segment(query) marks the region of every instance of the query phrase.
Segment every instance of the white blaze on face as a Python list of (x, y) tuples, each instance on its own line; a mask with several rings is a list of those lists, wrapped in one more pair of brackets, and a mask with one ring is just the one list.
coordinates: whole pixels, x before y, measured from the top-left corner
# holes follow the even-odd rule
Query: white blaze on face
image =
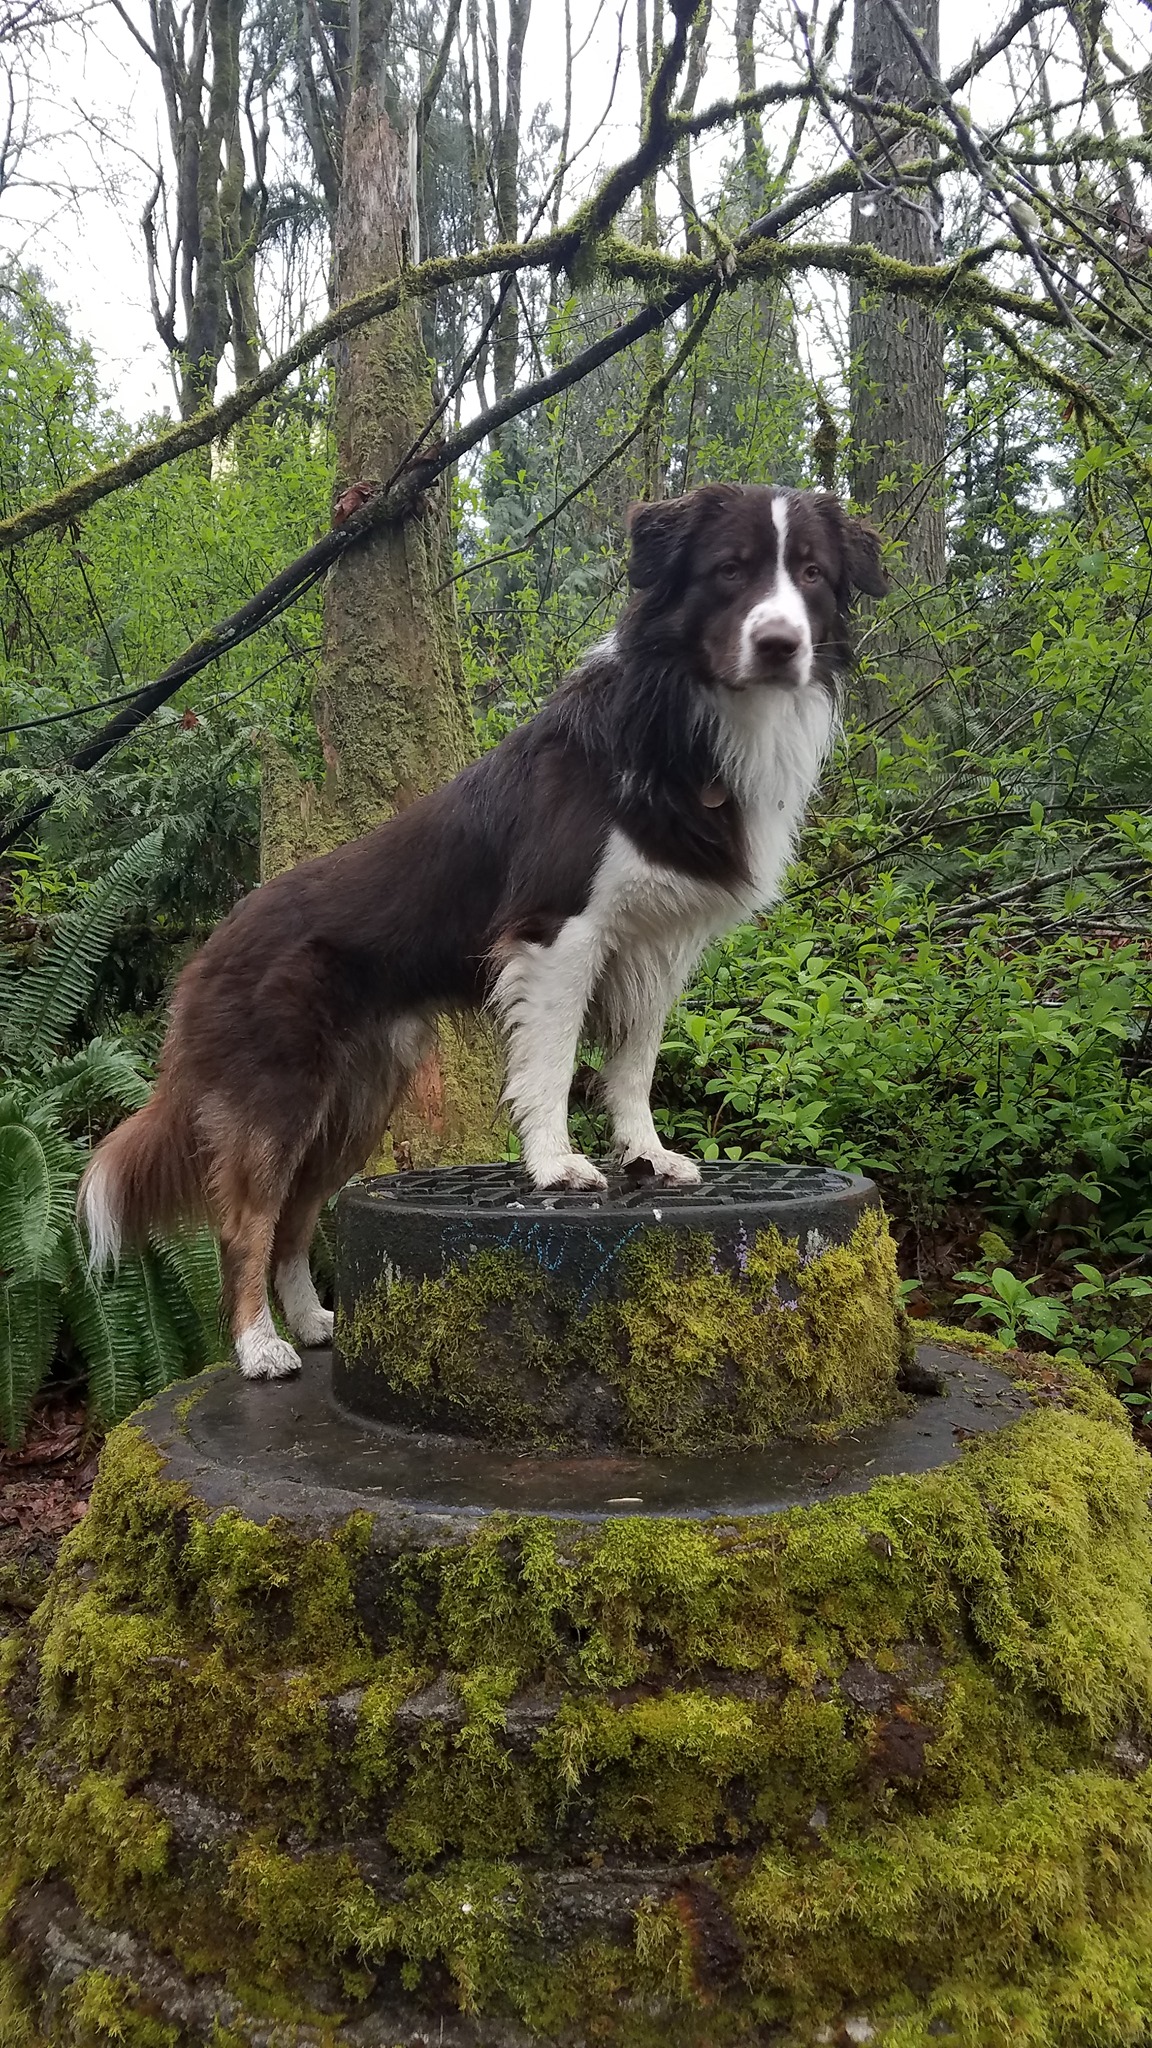
[(772, 517), (777, 539), (777, 560), (775, 577), (769, 591), (752, 606), (743, 623), (740, 646), (739, 675), (741, 680), (752, 680), (763, 672), (764, 658), (758, 648), (777, 634), (782, 644), (789, 639), (796, 644), (790, 670), (798, 684), (805, 685), (810, 679), (813, 661), (813, 645), (810, 620), (802, 592), (788, 572), (785, 559), (788, 530), (789, 508), (786, 496), (778, 495), (772, 499)]

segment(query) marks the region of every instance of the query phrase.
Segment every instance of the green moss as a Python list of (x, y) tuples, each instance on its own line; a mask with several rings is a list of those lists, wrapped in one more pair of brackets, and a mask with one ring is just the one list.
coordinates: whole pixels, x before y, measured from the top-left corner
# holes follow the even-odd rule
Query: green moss
[[(873, 2014), (904, 2011), (911, 2021), (896, 2038), (918, 2041), (945, 2031), (973, 2044), (1006, 2034), (1029, 2043), (1144, 2040), (1152, 2013), (1152, 1782), (1124, 1783), (1096, 1771), (1038, 1782), (994, 1802), (984, 1799), (942, 1817), (919, 1817), (831, 1843), (818, 1859), (766, 1853), (732, 1893), (732, 1912), (748, 1938), (752, 1989), (792, 2023), (834, 2013), (850, 2000)], [(931, 1993), (909, 1996), (909, 1979), (931, 1982)]]
[(108, 1774), (88, 1772), (71, 1788), (31, 1773), (24, 1784), (23, 1840), (29, 1865), (38, 1874), (65, 1871), (82, 1905), (96, 1912), (128, 1904), (135, 1890), (163, 1874), (168, 1864), (169, 1828), (147, 1801), (131, 1797), (122, 1780)]
[(182, 2030), (152, 2017), (140, 2008), (141, 1988), (131, 1980), (96, 1968), (85, 1972), (65, 1989), (60, 2004), (58, 2037), (65, 2048), (107, 2048), (110, 2043), (123, 2043), (125, 2048), (180, 2048)]
[[(594, 1527), (507, 1516), (417, 1553), (376, 1550), (366, 1518), (315, 1535), (208, 1513), (129, 1423), (111, 1437), (88, 1516), (69, 1538), (32, 1632), (40, 1657), (40, 1704), (16, 1748), (15, 1881), (64, 1880), (96, 1919), (136, 1932), (190, 1971), (222, 1974), (245, 2011), (304, 2015), (355, 2009), (381, 1983), (569, 2038), (633, 2048), (746, 2048), (765, 2027), (806, 2044), (856, 2010), (907, 2048), (926, 2048), (945, 2030), (973, 2048), (1004, 2038), (1058, 2048), (1134, 2047), (1152, 2022), (1152, 1779), (1121, 1775), (1112, 1749), (1152, 1728), (1152, 1557), (1148, 1462), (1090, 1376), (1024, 1360), (1045, 1400), (1010, 1429), (971, 1441), (953, 1465), (785, 1514), (708, 1522), (633, 1516)], [(638, 1903), (631, 1935), (555, 1918), (556, 1874), (593, 1885), (624, 1860), (692, 1872)], [(222, 1832), (191, 1850), (162, 1803), (165, 1784), (234, 1810)], [(160, 2025), (122, 1980), (94, 1977), (77, 2023)], [(35, 2025), (15, 1988), (9, 2030)]]
[(212, 1517), (183, 1490), (162, 1480), (162, 1460), (137, 1432), (128, 1426), (110, 1437), (89, 1512), (62, 1549), (56, 1580), (39, 1614), (41, 1701), (46, 1729), (67, 1725), (77, 1764), (141, 1776), (178, 1752), (195, 1779), (212, 1787), (213, 1796), (263, 1811), (280, 1806), (305, 1820), (329, 1751), (326, 1701), (372, 1669), (354, 1607), (354, 1577), (370, 1533), (368, 1517), (353, 1517), (332, 1539), (307, 1539), (278, 1522), (256, 1525), (231, 1511)]
[(257, 1969), (282, 1974), (301, 1968), (322, 1974), (336, 1971), (344, 1994), (364, 1996), (373, 1981), (361, 1962), (381, 1915), (377, 1899), (347, 1852), (294, 1856), (258, 1834), (240, 1843), (231, 1862), (227, 1898), (242, 1926), (253, 1931), (252, 1958)]
[(648, 1231), (622, 1252), (614, 1293), (598, 1297), (587, 1311), (542, 1269), (515, 1251), (482, 1250), (441, 1278), (413, 1281), (391, 1277), (360, 1299), (337, 1338), (346, 1359), (372, 1363), (394, 1393), (398, 1411), (492, 1441), (534, 1449), (570, 1449), (611, 1443), (670, 1453), (756, 1446), (784, 1433), (831, 1434), (891, 1415), (901, 1406), (895, 1380), (909, 1345), (896, 1282), (895, 1251), (880, 1210), (863, 1214), (849, 1241), (807, 1257), (773, 1228), (758, 1234), (737, 1271), (724, 1267), (709, 1236)]

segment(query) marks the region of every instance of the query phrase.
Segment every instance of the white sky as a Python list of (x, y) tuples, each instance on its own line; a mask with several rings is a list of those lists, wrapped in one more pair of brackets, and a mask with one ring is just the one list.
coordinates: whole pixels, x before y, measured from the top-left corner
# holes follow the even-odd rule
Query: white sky
[[(50, 47), (33, 63), (31, 125), (34, 138), (22, 161), (22, 177), (0, 199), (0, 257), (36, 266), (71, 316), (75, 330), (94, 344), (107, 382), (129, 417), (173, 403), (166, 354), (152, 327), (139, 219), (161, 151), (158, 136), (163, 121), (154, 70), (110, 7), (97, 4), (83, 25), (57, 30)], [(603, 118), (619, 38), (619, 0), (573, 0), (574, 43), (588, 39), (576, 71), (573, 147)], [(580, 162), (580, 181), (623, 154), (633, 143), (639, 96), (632, 42), (636, 0), (625, 0), (625, 47), (615, 108)], [(525, 58), (524, 109), (548, 102), (562, 90), (562, 13), (557, 0), (535, 0)], [(950, 70), (1007, 15), (1009, 0), (942, 0), (942, 68)], [(709, 46), (716, 50), (698, 104), (735, 89), (730, 0), (719, 0)], [(697, 175), (698, 192), (708, 185), (708, 157), (703, 151)], [(146, 23), (146, 0), (126, 0), (136, 20)], [(1129, 56), (1146, 62), (1133, 24)], [(841, 49), (850, 49), (850, 21), (841, 32)], [(1133, 23), (1140, 17), (1140, 0), (1131, 0)], [(781, 67), (761, 65), (762, 79)]]

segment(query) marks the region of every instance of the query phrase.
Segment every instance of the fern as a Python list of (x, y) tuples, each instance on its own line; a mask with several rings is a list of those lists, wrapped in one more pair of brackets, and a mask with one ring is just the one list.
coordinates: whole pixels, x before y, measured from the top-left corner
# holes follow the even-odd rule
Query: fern
[(125, 1296), (125, 1311), (132, 1321), (134, 1363), (138, 1362), (138, 1382), (145, 1399), (183, 1375), (189, 1364), (188, 1347), (181, 1334), (170, 1287), (165, 1286), (164, 1266), (148, 1251), (126, 1257), (117, 1276), (116, 1286)]
[(50, 1104), (55, 1114), (67, 1119), (74, 1111), (88, 1118), (109, 1108), (125, 1114), (138, 1109), (148, 1100), (150, 1090), (135, 1057), (123, 1047), (106, 1038), (95, 1038), (79, 1053), (54, 1065), (42, 1100)]
[(9, 1443), (17, 1441), (37, 1392), (50, 1371), (63, 1330), (86, 1365), (93, 1413), (103, 1424), (117, 1421), (143, 1398), (224, 1355), (219, 1316), (220, 1271), (217, 1244), (207, 1231), (129, 1254), (111, 1276), (90, 1274), (75, 1217), (76, 1192), (93, 1131), (148, 1100), (148, 1084), (133, 1053), (113, 1040), (98, 1037), (78, 1051), (54, 1058), (90, 994), (125, 912), (173, 855), (173, 838), (164, 826), (138, 840), (58, 927), (41, 960), (18, 979), (0, 948), (0, 1050), (8, 1076), (0, 1092), (0, 1431)]
[(77, 1150), (40, 1105), (34, 1105), (22, 1116), (18, 1116), (14, 1097), (8, 1096), (0, 1107), (0, 1261), (7, 1277), (18, 1283), (48, 1278), (63, 1280), (63, 1241), (71, 1221), (79, 1160)]
[(56, 1051), (87, 1000), (126, 910), (139, 899), (143, 885), (155, 878), (162, 865), (166, 829), (160, 826), (140, 839), (119, 858), (105, 876), (91, 889), (80, 908), (61, 919), (42, 959), (24, 975), (4, 1029), (3, 1050), (9, 1061), (42, 1063)]
[(119, 1420), (143, 1397), (220, 1356), (218, 1252), (206, 1231), (185, 1242), (162, 1243), (130, 1255), (112, 1276), (91, 1275), (74, 1217), (77, 1187), (94, 1127), (145, 1103), (149, 1090), (137, 1060), (124, 1046), (100, 1037), (67, 1057), (51, 1057), (86, 1001), (123, 915), (161, 865), (164, 828), (142, 837), (89, 894), (80, 909), (61, 921), (41, 961), (16, 984), (0, 949), (0, 989), (7, 1011), (0, 1046), (9, 1075), (0, 1096), (0, 1432), (9, 1443), (17, 1442), (36, 1394), (51, 1369), (62, 1329), (86, 1364), (93, 1414), (104, 1424)]
[(124, 1267), (111, 1280), (90, 1274), (82, 1258), (77, 1261), (63, 1299), (64, 1313), (87, 1363), (89, 1391), (95, 1412), (106, 1424), (122, 1419), (139, 1403), (144, 1393), (144, 1379), (148, 1364), (141, 1342), (139, 1292), (129, 1265)]
[(218, 1244), (211, 1233), (203, 1228), (192, 1236), (160, 1240), (152, 1246), (152, 1254), (159, 1265), (172, 1317), (182, 1341), (187, 1362), (184, 1369), (196, 1370), (227, 1356), (227, 1346), (223, 1343), (221, 1305), (222, 1280)]
[(18, 1445), (33, 1400), (52, 1363), (63, 1306), (59, 1286), (44, 1279), (8, 1280), (0, 1284), (0, 1435), (8, 1446)]

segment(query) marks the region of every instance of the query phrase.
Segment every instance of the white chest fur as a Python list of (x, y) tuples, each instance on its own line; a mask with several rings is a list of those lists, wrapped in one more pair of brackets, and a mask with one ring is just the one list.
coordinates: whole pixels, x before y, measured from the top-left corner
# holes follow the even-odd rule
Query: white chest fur
[(722, 777), (744, 816), (750, 881), (732, 888), (692, 878), (647, 859), (622, 832), (613, 832), (598, 871), (586, 916), (603, 931), (614, 948), (635, 941), (661, 942), (676, 948), (693, 940), (701, 945), (775, 899), (794, 851), (797, 833), (829, 747), (834, 727), (834, 709), (826, 692), (817, 685), (787, 691), (761, 687), (733, 694), (725, 705), (722, 732)]

